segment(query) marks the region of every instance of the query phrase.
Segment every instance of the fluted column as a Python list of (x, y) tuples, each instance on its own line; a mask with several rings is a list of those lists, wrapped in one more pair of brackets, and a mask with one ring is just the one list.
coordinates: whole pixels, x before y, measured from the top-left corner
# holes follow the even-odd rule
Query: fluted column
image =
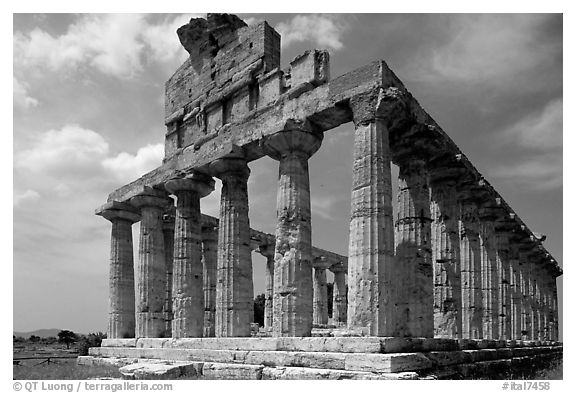
[(313, 282), (313, 324), (318, 325), (326, 325), (328, 322), (328, 310), (327, 287), (327, 282), (326, 269), (330, 266), (325, 259), (326, 258), (321, 257), (315, 259), (313, 262), (313, 269), (314, 273)]
[(203, 337), (215, 337), (215, 318), (216, 304), (217, 270), (218, 238), (218, 227), (207, 226), (202, 228), (202, 240), (203, 252), (202, 256), (203, 276), (204, 304), (204, 318)]
[(223, 158), (212, 162), (210, 168), (215, 175), (222, 180), (218, 245), (216, 297), (215, 333), (216, 337), (247, 337), (251, 335), (250, 324), (253, 320), (253, 293), (252, 266), (250, 240), (250, 226), (248, 214), (248, 197), (247, 182), (250, 171), (244, 158)]
[(166, 336), (164, 311), (166, 280), (166, 273), (164, 243), (164, 237), (162, 229), (162, 218), (164, 209), (169, 205), (171, 199), (157, 195), (139, 195), (131, 198), (130, 203), (140, 209), (141, 215), (139, 257), (136, 267), (136, 337), (162, 337)]
[(392, 276), (394, 249), (394, 239), (392, 205), (391, 172), (391, 156), (389, 142), (389, 133), (384, 120), (377, 118), (372, 121), (358, 122), (355, 126), (355, 138), (354, 142), (350, 232), (348, 259), (348, 292), (347, 325), (350, 330), (360, 329), (373, 336), (393, 336), (396, 308), (392, 296), (396, 278)]
[(334, 273), (333, 298), (333, 318), (334, 324), (338, 326), (342, 326), (346, 325), (347, 318), (346, 287), (346, 282), (345, 278), (346, 270), (342, 269), (332, 268), (332, 272)]
[(541, 267), (541, 259), (538, 259), (537, 263), (535, 267), (535, 302), (536, 310), (537, 330), (536, 339), (541, 340), (545, 340), (546, 333), (545, 330), (544, 314), (543, 309), (543, 301), (541, 280), (544, 273)]
[(558, 322), (559, 324), (558, 313), (558, 305), (557, 284), (556, 277), (553, 278), (552, 295), (551, 303), (552, 313), (552, 332), (551, 336), (554, 341), (559, 341), (559, 329)]
[(477, 208), (473, 205), (464, 203), (461, 206), (460, 237), (461, 284), (462, 292), (462, 337), (470, 339), (478, 339), (482, 338), (482, 304), (481, 281), (481, 259), (478, 218), (476, 212)]
[(445, 181), (431, 183), (431, 216), (432, 250), (434, 278), (434, 337), (453, 338), (461, 338), (462, 317), (461, 298), (461, 272), (459, 250), (458, 208), (454, 181)]
[(510, 287), (511, 317), (511, 338), (517, 340), (522, 339), (522, 298), (519, 261), (519, 255), (518, 246), (514, 242), (510, 241), (509, 245), (510, 267), (510, 273), (511, 283)]
[(508, 340), (512, 339), (512, 328), (511, 289), (511, 279), (510, 248), (508, 236), (505, 232), (496, 232), (497, 252), (496, 258), (497, 266), (497, 277), (496, 281), (498, 286), (497, 298), (498, 314), (498, 339), (503, 340)]
[(203, 337), (204, 307), (201, 224), (200, 198), (204, 197), (214, 190), (214, 182), (209, 176), (199, 173), (193, 173), (187, 177), (171, 179), (165, 183), (165, 188), (177, 197), (175, 224), (173, 281), (172, 290), (173, 308), (172, 337), (176, 338), (193, 337)]
[(172, 321), (173, 317), (172, 306), (172, 285), (173, 263), (174, 241), (174, 228), (175, 222), (174, 213), (173, 211), (167, 214), (164, 214), (163, 219), (164, 248), (165, 252), (166, 278), (165, 305), (164, 304), (165, 323), (165, 333), (168, 338), (172, 335)]
[(528, 336), (529, 340), (537, 340), (537, 328), (538, 330), (537, 321), (536, 293), (535, 280), (535, 262), (533, 256), (528, 256), (527, 273), (527, 311), (528, 325), (529, 327), (528, 332)]
[(310, 198), (308, 160), (320, 147), (322, 136), (306, 130), (307, 124), (288, 125), (286, 130), (272, 135), (263, 140), (262, 147), (265, 153), (272, 158), (279, 161), (279, 173), (277, 203), (277, 217), (274, 277), (273, 336), (294, 336), (299, 337), (311, 335), (313, 311), (313, 303)]
[(132, 224), (140, 220), (139, 214), (129, 205), (115, 203), (109, 208), (96, 213), (112, 222), (109, 276), (109, 285), (108, 338), (135, 338), (135, 306), (133, 249), (132, 232)]
[(428, 184), (428, 174), (424, 162), (416, 157), (411, 158), (399, 163), (398, 216), (396, 222), (396, 253), (397, 275), (394, 279), (399, 280), (398, 292), (396, 296), (397, 314), (397, 319), (393, 336), (426, 337), (433, 337), (434, 331), (433, 306), (434, 301), (433, 284), (433, 274), (431, 248), (431, 235), (430, 200)]
[(265, 246), (259, 247), (259, 252), (266, 258), (265, 279), (265, 297), (264, 320), (264, 328), (268, 330), (272, 330), (273, 320), (273, 305), (274, 283), (274, 265), (275, 261), (274, 259), (275, 255), (274, 248), (274, 244), (269, 246)]
[(496, 243), (494, 226), (492, 222), (483, 220), (480, 225), (481, 272), (482, 308), (482, 322), (483, 326), (482, 331), (483, 333), (482, 338), (487, 339), (496, 339), (498, 334), (498, 318), (497, 295), (498, 287), (496, 283), (496, 270), (497, 266), (496, 257)]
[(520, 251), (519, 256), (520, 287), (521, 299), (521, 332), (523, 340), (531, 340), (531, 324), (530, 315), (531, 313), (529, 301), (529, 282), (530, 280), (528, 272), (529, 265), (527, 255), (525, 251)]

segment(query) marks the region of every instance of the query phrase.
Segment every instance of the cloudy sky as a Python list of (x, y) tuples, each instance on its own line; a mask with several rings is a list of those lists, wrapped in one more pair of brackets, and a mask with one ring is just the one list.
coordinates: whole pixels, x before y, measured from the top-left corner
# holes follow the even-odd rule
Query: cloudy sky
[[(193, 15), (73, 14), (15, 14), (13, 21), (13, 280), (14, 330), (27, 331), (42, 328), (64, 328), (86, 333), (106, 330), (110, 223), (93, 213), (111, 191), (160, 165), (163, 155), (163, 105), (164, 83), (187, 56), (174, 31)], [(331, 73), (333, 78), (376, 59), (384, 59), (419, 101), (524, 220), (533, 231), (547, 234), (546, 247), (562, 264), (562, 117), (563, 95), (562, 64), (562, 16), (550, 14), (465, 15), (381, 14), (242, 14), (250, 24), (265, 19), (282, 34), (282, 67), (298, 54), (309, 48), (323, 48), (331, 51)], [(353, 127), (349, 124), (326, 133), (322, 147), (310, 161), (314, 245), (340, 253), (347, 254), (351, 175)], [(277, 164), (267, 157), (250, 164), (250, 218), (253, 228), (274, 232)], [(256, 294), (263, 292), (264, 259), (255, 253), (253, 257)], [(217, 181), (216, 191), (202, 201), (203, 213), (218, 215), (220, 185)], [(134, 225), (134, 239), (137, 244), (138, 226)]]

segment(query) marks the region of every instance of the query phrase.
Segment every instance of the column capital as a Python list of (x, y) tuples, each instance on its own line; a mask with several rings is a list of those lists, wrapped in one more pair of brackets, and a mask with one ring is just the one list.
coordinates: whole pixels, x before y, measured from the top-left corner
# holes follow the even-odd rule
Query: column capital
[(214, 189), (214, 185), (215, 183), (211, 176), (198, 172), (194, 172), (186, 177), (179, 177), (168, 180), (164, 185), (167, 191), (173, 194), (175, 194), (180, 191), (192, 191), (198, 193), (201, 198), (210, 194)]
[(401, 124), (407, 120), (409, 116), (407, 100), (408, 96), (405, 90), (390, 85), (389, 87), (376, 89), (351, 97), (349, 103), (353, 116), (353, 121), (356, 126), (376, 121), (376, 119), (381, 119), (385, 120), (386, 126), (391, 127)]
[(250, 170), (245, 159), (237, 157), (225, 157), (223, 158), (217, 159), (211, 162), (209, 166), (211, 172), (217, 177), (221, 179), (228, 176), (234, 176), (243, 178), (247, 179), (250, 173)]
[(261, 140), (260, 145), (264, 153), (273, 159), (279, 161), (283, 158), (295, 153), (304, 155), (307, 160), (310, 157), (320, 148), (323, 138), (323, 134), (319, 132), (315, 132), (308, 123), (292, 122), (286, 124), (284, 130), (275, 133), (267, 136)]
[(323, 256), (320, 256), (313, 259), (312, 266), (316, 269), (329, 269), (332, 265), (331, 261), (329, 261), (327, 257)]
[(116, 220), (122, 220), (129, 221), (132, 223), (140, 221), (141, 217), (137, 210), (132, 206), (126, 203), (113, 201), (107, 203), (96, 209), (95, 214), (103, 217), (108, 220), (112, 222)]

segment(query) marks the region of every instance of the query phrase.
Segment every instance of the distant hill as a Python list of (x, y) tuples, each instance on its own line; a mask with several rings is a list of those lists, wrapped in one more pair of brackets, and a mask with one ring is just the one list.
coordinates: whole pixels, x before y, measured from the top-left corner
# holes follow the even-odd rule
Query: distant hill
[(17, 337), (22, 337), (26, 339), (33, 335), (37, 336), (41, 338), (53, 337), (57, 337), (58, 333), (63, 329), (58, 329), (55, 328), (51, 329), (41, 329), (29, 332), (13, 332), (13, 335)]

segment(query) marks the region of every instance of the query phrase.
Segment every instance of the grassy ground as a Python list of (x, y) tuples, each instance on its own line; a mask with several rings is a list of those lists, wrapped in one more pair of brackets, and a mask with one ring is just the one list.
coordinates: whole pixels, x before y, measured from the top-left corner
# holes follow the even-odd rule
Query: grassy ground
[(13, 379), (22, 380), (85, 379), (101, 377), (105, 377), (120, 378), (120, 374), (116, 367), (97, 367), (77, 366), (77, 358), (61, 359), (50, 359), (50, 362), (46, 362), (46, 357), (53, 356), (78, 356), (77, 348), (73, 345), (68, 349), (65, 344), (21, 343), (14, 343), (13, 359), (29, 357), (36, 357), (39, 359), (24, 360), (20, 360), (18, 365), (13, 365)]
[(13, 366), (13, 379), (20, 380), (81, 380), (93, 378), (119, 378), (121, 376), (116, 367), (92, 366), (80, 366), (76, 364), (76, 359), (59, 359), (53, 362), (39, 364), (39, 360), (22, 361), (20, 365)]

